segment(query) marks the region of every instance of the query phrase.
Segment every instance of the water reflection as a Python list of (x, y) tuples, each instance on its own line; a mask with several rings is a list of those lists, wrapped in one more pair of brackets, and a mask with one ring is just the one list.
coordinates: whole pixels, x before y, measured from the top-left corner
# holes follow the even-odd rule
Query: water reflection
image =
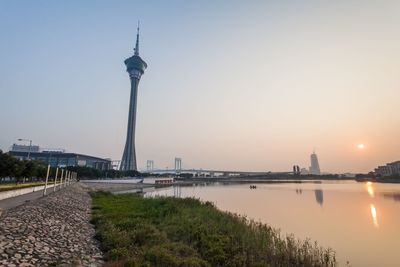
[(181, 187), (179, 186), (174, 186), (173, 189), (174, 193), (174, 197), (179, 198), (181, 198)]
[(378, 228), (379, 227), (377, 219), (377, 211), (374, 205), (372, 203), (370, 206), (371, 214), (374, 226)]
[(371, 182), (368, 182), (366, 183), (367, 191), (371, 197), (374, 197), (374, 190), (373, 186)]
[(324, 199), (323, 198), (323, 190), (321, 189), (316, 189), (314, 190), (315, 194), (315, 198), (317, 203), (322, 206), (323, 204)]
[(396, 201), (400, 202), (400, 193), (384, 193), (382, 194), (384, 198), (391, 199), (395, 201)]

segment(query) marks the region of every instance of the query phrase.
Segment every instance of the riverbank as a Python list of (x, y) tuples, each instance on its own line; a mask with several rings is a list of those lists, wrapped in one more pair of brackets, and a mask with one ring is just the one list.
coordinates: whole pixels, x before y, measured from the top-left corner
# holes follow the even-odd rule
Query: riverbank
[(335, 257), (332, 250), (323, 249), (308, 241), (298, 241), (292, 236), (285, 238), (281, 237), (279, 232), (267, 225), (250, 221), (243, 217), (218, 210), (210, 202), (202, 203), (197, 200), (189, 198), (182, 199), (174, 198), (145, 198), (138, 194), (113, 195), (105, 192), (96, 192), (91, 194), (93, 199), (93, 217), (92, 221), (96, 227), (96, 237), (100, 240), (102, 249), (110, 266), (134, 266), (138, 265), (151, 266), (335, 266)]
[[(92, 191), (98, 191), (117, 192), (126, 191), (138, 189), (151, 188), (155, 187), (156, 186), (151, 184), (137, 183), (121, 183), (115, 182), (112, 180), (104, 180), (107, 182), (93, 182), (81, 181), (81, 184), (82, 183)], [(125, 180), (128, 181), (130, 180)]]
[(103, 263), (102, 254), (97, 245), (97, 241), (93, 239), (94, 231), (93, 226), (89, 223), (91, 210), (91, 200), (86, 188), (81, 183), (76, 183), (64, 189), (11, 209), (4, 211), (0, 218), (0, 266), (101, 266)]
[(359, 182), (367, 182), (384, 183), (391, 183), (396, 184), (400, 183), (400, 177), (381, 177), (377, 178), (357, 178), (356, 181)]

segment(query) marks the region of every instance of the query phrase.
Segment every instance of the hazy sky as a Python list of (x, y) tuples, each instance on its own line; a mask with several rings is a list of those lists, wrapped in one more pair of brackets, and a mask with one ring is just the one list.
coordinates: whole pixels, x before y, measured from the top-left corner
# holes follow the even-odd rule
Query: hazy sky
[[(17, 138), (31, 138), (34, 143), (46, 148), (64, 148), (69, 151), (116, 159), (121, 159), (126, 136), (130, 83), (123, 61), (133, 53), (137, 20), (141, 21), (140, 54), (149, 65), (139, 85), (136, 144), (139, 168), (144, 168), (147, 159), (153, 159), (156, 167), (172, 167), (174, 156), (183, 157), (183, 168), (203, 168), (270, 171), (290, 170), (292, 165), (309, 166), (309, 155), (315, 147), (323, 172), (368, 171), (380, 164), (400, 159), (400, 1), (142, 1), (0, 1), (0, 149), (7, 150)], [(365, 144), (365, 150), (356, 149), (359, 143)]]

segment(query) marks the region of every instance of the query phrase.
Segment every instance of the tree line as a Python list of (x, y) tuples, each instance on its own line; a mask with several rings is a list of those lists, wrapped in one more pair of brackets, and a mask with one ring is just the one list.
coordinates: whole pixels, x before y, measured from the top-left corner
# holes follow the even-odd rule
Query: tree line
[(32, 181), (33, 180), (41, 180), (46, 175), (47, 169), (46, 165), (39, 161), (33, 160), (20, 160), (0, 150), (0, 181), (4, 181), (8, 176), (8, 180), (15, 181), (18, 183), (24, 180)]

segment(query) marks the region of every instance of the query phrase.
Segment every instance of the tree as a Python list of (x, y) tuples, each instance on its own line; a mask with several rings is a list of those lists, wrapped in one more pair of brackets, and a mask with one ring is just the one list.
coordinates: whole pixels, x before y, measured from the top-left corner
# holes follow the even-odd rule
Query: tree
[(22, 169), (23, 167), (19, 160), (13, 157), (8, 154), (4, 153), (1, 150), (0, 157), (0, 177), (16, 177)]
[(16, 179), (17, 183), (21, 182), (21, 179), (25, 177), (30, 179), (35, 176), (36, 177), (45, 177), (46, 173), (46, 166), (42, 162), (31, 160), (33, 161), (23, 160), (19, 160), (15, 158), (7, 153), (3, 153), (0, 149), (0, 177), (12, 177)]

